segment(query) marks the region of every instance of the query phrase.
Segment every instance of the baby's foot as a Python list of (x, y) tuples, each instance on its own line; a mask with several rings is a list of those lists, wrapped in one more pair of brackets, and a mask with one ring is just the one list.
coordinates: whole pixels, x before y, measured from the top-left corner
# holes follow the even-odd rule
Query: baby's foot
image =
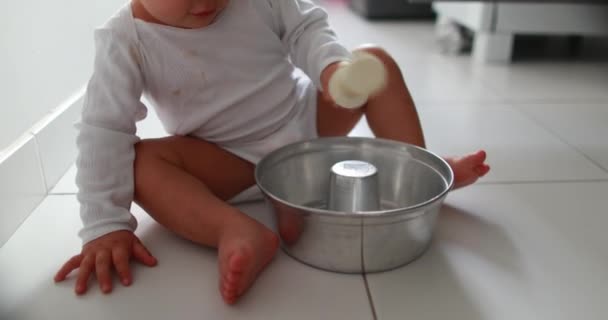
[(304, 222), (302, 216), (296, 212), (291, 212), (288, 208), (284, 207), (283, 210), (277, 210), (278, 229), (282, 240), (288, 245), (293, 245), (298, 241), (301, 234), (304, 226)]
[(454, 173), (454, 188), (460, 188), (475, 183), (479, 178), (484, 176), (489, 172), (490, 168), (487, 164), (484, 163), (486, 159), (486, 152), (482, 150), (478, 151), (478, 152), (460, 157), (446, 158)]
[(235, 226), (221, 238), (219, 245), (220, 291), (225, 302), (229, 304), (234, 304), (254, 282), (258, 275), (273, 258), (278, 248), (279, 244), (278, 236), (268, 229), (255, 221), (245, 221), (242, 226)]

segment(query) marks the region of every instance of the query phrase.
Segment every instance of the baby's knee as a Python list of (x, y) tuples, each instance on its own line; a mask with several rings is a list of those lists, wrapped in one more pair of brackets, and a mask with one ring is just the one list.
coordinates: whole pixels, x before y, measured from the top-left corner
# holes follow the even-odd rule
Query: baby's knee
[(398, 65), (393, 57), (383, 48), (377, 45), (365, 45), (356, 49), (356, 51), (364, 51), (368, 53), (372, 54), (382, 61), (389, 71), (395, 70), (399, 69)]

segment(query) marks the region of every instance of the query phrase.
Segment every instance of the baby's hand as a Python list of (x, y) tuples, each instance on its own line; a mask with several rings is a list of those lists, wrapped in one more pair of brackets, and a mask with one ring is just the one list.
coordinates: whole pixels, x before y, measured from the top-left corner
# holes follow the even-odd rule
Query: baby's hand
[(331, 101), (344, 108), (354, 109), (359, 108), (365, 105), (370, 97), (375, 95), (385, 88), (387, 81), (387, 71), (382, 61), (374, 55), (363, 50), (353, 52), (353, 61), (343, 61), (329, 66), (322, 72), (321, 79), (324, 91)]
[(103, 293), (110, 293), (112, 290), (112, 276), (111, 271), (114, 266), (124, 286), (129, 286), (132, 282), (132, 278), (129, 263), (132, 256), (143, 264), (151, 267), (157, 265), (157, 260), (149, 252), (135, 235), (130, 231), (117, 231), (107, 234), (84, 245), (81, 253), (68, 260), (58, 272), (54, 279), (57, 282), (65, 280), (68, 274), (75, 269), (79, 268), (78, 276), (75, 287), (75, 292), (80, 295), (86, 293), (88, 280), (91, 274), (95, 272), (100, 287)]
[(321, 76), (321, 82), (323, 90), (323, 94), (324, 98), (334, 103), (335, 103), (329, 92), (329, 82), (333, 75), (339, 67), (340, 66), (340, 62), (336, 62), (329, 65), (322, 71)]

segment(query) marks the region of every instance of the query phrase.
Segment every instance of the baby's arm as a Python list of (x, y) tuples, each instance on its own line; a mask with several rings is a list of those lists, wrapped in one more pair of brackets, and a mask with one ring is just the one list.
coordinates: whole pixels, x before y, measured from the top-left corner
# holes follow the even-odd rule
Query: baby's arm
[(134, 145), (140, 140), (136, 135), (136, 121), (145, 118), (146, 107), (139, 101), (143, 90), (143, 82), (138, 61), (138, 51), (136, 44), (112, 30), (101, 29), (95, 33), (96, 53), (94, 72), (88, 86), (81, 120), (77, 125), (79, 132), (77, 143), (79, 153), (76, 163), (78, 170), (76, 181), (79, 189), (78, 198), (81, 204), (80, 212), (84, 227), (79, 234), (85, 243), (110, 232), (120, 230), (135, 230), (136, 222), (129, 211), (133, 196), (134, 181), (133, 177)]
[(137, 222), (128, 210), (133, 199), (134, 183), (133, 163), (135, 155), (134, 146), (140, 139), (136, 136), (136, 121), (145, 118), (146, 107), (139, 101), (143, 90), (143, 81), (140, 70), (140, 59), (136, 43), (110, 29), (100, 29), (95, 33), (96, 51), (94, 73), (88, 85), (81, 121), (77, 125), (79, 132), (77, 143), (79, 153), (76, 163), (78, 169), (76, 181), (79, 188), (78, 199), (81, 204), (80, 213), (84, 225), (80, 235), (84, 243), (82, 252), (68, 260), (55, 277), (55, 281), (63, 281), (72, 270), (79, 269), (75, 290), (78, 294), (86, 293), (88, 278), (94, 273), (103, 292), (110, 292), (112, 288), (111, 273), (115, 268), (123, 285), (129, 285), (132, 281), (128, 260), (133, 257), (150, 267), (157, 262), (133, 233)]
[(279, 27), (280, 37), (289, 50), (293, 63), (308, 75), (319, 89), (323, 90), (326, 84), (321, 82), (321, 75), (328, 66), (334, 63), (351, 59), (351, 53), (339, 43), (334, 32), (329, 26), (327, 13), (322, 9), (308, 0), (269, 0), (271, 4), (274, 15)]

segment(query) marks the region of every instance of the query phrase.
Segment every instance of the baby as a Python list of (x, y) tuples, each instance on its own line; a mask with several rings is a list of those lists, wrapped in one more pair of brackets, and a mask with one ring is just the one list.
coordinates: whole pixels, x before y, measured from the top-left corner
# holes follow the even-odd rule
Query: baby
[[(326, 13), (308, 0), (133, 0), (95, 33), (96, 53), (94, 72), (88, 86), (77, 142), (79, 153), (77, 161), (80, 212), (84, 227), (79, 234), (84, 244), (81, 253), (68, 260), (55, 276), (55, 281), (63, 281), (72, 270), (79, 269), (75, 287), (76, 294), (85, 294), (90, 276), (94, 273), (102, 292), (111, 293), (113, 269), (125, 287), (133, 282), (129, 264), (132, 258), (150, 267), (158, 262), (134, 234), (137, 223), (129, 211), (134, 200), (157, 221), (180, 236), (202, 245), (218, 248), (219, 290), (225, 302), (232, 305), (243, 295), (276, 254), (280, 238), (274, 233), (230, 204), (259, 197), (254, 178), (254, 166), (262, 157), (277, 148), (294, 142), (321, 137), (347, 135), (364, 114), (375, 136), (424, 146), (424, 139), (415, 107), (398, 66), (388, 53), (376, 46), (358, 48), (382, 60), (387, 72), (386, 86), (358, 109), (346, 109), (335, 104), (327, 92), (329, 80), (341, 62), (351, 60), (351, 53), (339, 44), (333, 31), (329, 28)], [(473, 183), (489, 171), (483, 151), (461, 157), (446, 159), (455, 172), (455, 188)], [(140, 101), (142, 95), (149, 99), (170, 137), (141, 141), (136, 135), (136, 122), (145, 118), (147, 109)]]

